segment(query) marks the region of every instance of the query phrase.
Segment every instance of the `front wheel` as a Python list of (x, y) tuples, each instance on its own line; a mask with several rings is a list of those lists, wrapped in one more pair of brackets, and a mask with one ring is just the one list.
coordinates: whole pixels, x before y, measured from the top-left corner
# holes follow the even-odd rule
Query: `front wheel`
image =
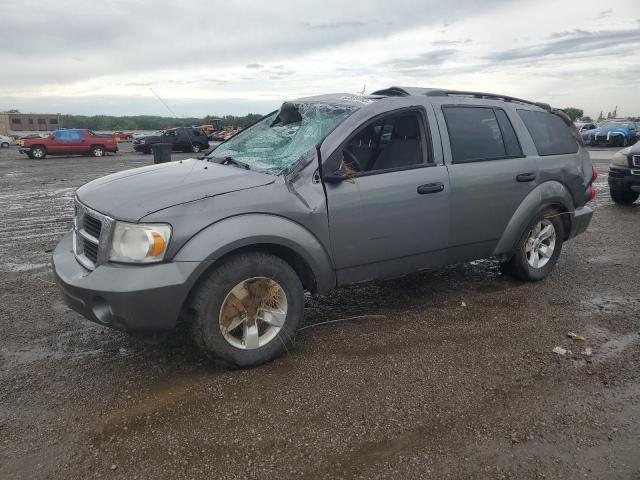
[(91, 149), (90, 153), (92, 157), (101, 157), (105, 154), (104, 149), (102, 146), (93, 146)]
[(291, 266), (279, 257), (264, 252), (252, 252), (231, 257), (221, 263), (201, 283), (191, 297), (189, 304), (193, 316), (191, 325), (195, 342), (208, 356), (222, 360), (235, 367), (253, 367), (274, 359), (284, 351), (295, 333), (303, 315), (304, 297), (301, 281)]
[(640, 193), (627, 190), (622, 190), (610, 189), (610, 193), (611, 197), (615, 203), (622, 205), (631, 205), (637, 200), (640, 195)]
[(0, 144), (0, 147), (3, 148), (7, 148), (9, 147), (9, 143), (8, 142), (4, 142)]
[(35, 146), (30, 148), (30, 158), (35, 159), (42, 159), (46, 157), (46, 151), (44, 147), (40, 146)]
[(540, 213), (534, 221), (528, 226), (520, 240), (514, 253), (510, 260), (503, 265), (506, 273), (523, 280), (532, 281), (542, 280), (550, 274), (556, 264), (562, 248), (564, 236), (564, 226), (558, 212), (552, 209), (548, 209)]

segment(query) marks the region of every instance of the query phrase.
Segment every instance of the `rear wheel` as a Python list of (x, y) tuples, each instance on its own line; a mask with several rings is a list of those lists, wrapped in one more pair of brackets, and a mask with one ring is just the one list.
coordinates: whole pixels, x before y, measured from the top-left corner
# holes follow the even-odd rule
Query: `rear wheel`
[(194, 153), (198, 153), (202, 150), (202, 146), (200, 144), (196, 143), (194, 143), (191, 147), (191, 151)]
[(532, 281), (540, 281), (550, 274), (556, 264), (562, 248), (564, 235), (564, 227), (558, 212), (552, 209), (548, 209), (540, 213), (524, 232), (511, 259), (503, 265), (506, 273), (523, 280)]
[(253, 367), (274, 359), (284, 351), (297, 329), (303, 313), (304, 302), (303, 289), (299, 278), (291, 266), (280, 258), (267, 253), (254, 252), (230, 257), (214, 269), (191, 296), (190, 307), (193, 313), (192, 328), (194, 339), (200, 348), (210, 357), (221, 359), (234, 367)]
[(627, 190), (620, 190), (610, 189), (610, 194), (614, 202), (621, 205), (631, 205), (637, 200), (640, 195), (640, 193)]
[(2, 142), (0, 145), (1, 148), (7, 148), (9, 147), (9, 143), (7, 142)]
[(104, 156), (105, 150), (104, 152), (104, 148), (101, 146), (93, 146), (90, 151), (91, 156), (94, 157), (100, 157)]
[(30, 150), (30, 158), (37, 159), (42, 159), (46, 157), (46, 151), (44, 147), (42, 146), (32, 146)]

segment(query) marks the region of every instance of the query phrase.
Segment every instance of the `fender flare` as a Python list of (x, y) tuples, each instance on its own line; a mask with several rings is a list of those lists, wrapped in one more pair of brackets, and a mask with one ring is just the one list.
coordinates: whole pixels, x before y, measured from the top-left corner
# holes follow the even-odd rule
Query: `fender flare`
[[(522, 201), (512, 216), (494, 250), (493, 255), (505, 254), (511, 252), (521, 237), (526, 227), (533, 221), (535, 216), (543, 209), (555, 205), (559, 205), (567, 212), (572, 214), (575, 210), (571, 194), (566, 186), (559, 182), (551, 180), (543, 183), (535, 187)], [(569, 235), (571, 229), (565, 232), (565, 237)], [(569, 215), (569, 221), (573, 215)]]
[(283, 247), (296, 253), (307, 265), (313, 274), (317, 291), (321, 293), (327, 292), (336, 286), (335, 271), (331, 257), (316, 236), (298, 223), (280, 216), (268, 214), (244, 214), (223, 219), (201, 230), (182, 246), (172, 260), (178, 262), (196, 262), (200, 263), (189, 282), (194, 284), (204, 271), (225, 255), (242, 248), (264, 245)]

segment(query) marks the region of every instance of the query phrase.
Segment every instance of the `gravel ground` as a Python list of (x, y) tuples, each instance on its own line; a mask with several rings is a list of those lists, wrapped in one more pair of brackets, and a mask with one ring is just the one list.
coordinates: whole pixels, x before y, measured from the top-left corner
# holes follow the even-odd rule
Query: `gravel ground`
[[(606, 161), (613, 151), (595, 152), (601, 171), (593, 223), (586, 234), (566, 244), (555, 272), (543, 283), (520, 283), (502, 276), (495, 261), (477, 261), (403, 279), (348, 288), (324, 297), (307, 298), (306, 325), (288, 355), (253, 370), (227, 371), (207, 363), (179, 337), (157, 346), (144, 345), (128, 336), (88, 322), (63, 305), (49, 268), (50, 254), (59, 238), (70, 228), (72, 199), (75, 189), (87, 181), (115, 171), (150, 164), (150, 156), (125, 152), (103, 158), (48, 158), (42, 161), (25, 160), (14, 147), (0, 152), (0, 479), (189, 478), (511, 478), (611, 479), (640, 477), (640, 262), (637, 241), (640, 236), (640, 204), (626, 209), (612, 204), (606, 188)], [(575, 353), (562, 357), (551, 351), (558, 345)], [(584, 335), (587, 342), (573, 342), (566, 332)], [(358, 319), (323, 325), (318, 323), (348, 317)], [(588, 346), (592, 356), (580, 354)]]

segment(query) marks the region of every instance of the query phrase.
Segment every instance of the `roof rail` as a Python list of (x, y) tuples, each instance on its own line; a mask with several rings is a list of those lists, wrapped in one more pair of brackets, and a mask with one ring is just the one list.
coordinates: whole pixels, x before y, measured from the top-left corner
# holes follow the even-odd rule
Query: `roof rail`
[(488, 93), (469, 91), (463, 91), (440, 89), (431, 89), (424, 94), (430, 96), (470, 96), (476, 98), (501, 100), (508, 102), (514, 102), (533, 105), (544, 109), (551, 112), (551, 105), (541, 102), (535, 102), (509, 96)]
[(375, 91), (370, 95), (377, 95), (393, 97), (401, 97), (410, 96), (409, 92), (405, 89), (401, 87), (392, 87), (394, 86), (388, 88)]

